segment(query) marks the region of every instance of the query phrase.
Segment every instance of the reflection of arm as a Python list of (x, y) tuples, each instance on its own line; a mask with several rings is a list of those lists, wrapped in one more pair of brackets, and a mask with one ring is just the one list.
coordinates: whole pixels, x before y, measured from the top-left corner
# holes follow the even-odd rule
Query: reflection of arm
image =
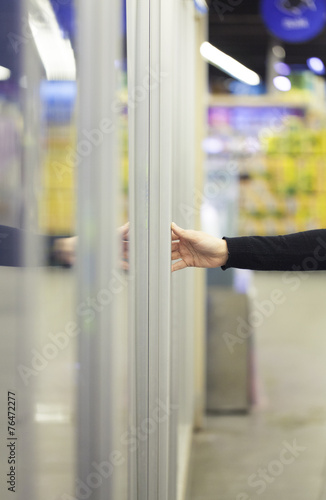
[(229, 257), (223, 269), (232, 267), (237, 268), (257, 270), (284, 270), (295, 271), (302, 270), (306, 271), (311, 270), (326, 270), (326, 229), (321, 229), (296, 233), (283, 236), (270, 236), (264, 237), (254, 236), (250, 236), (230, 238), (225, 238), (228, 247)]
[[(24, 237), (25, 233), (23, 230), (7, 226), (0, 225), (0, 266), (20, 267), (24, 265), (23, 254)], [(41, 245), (44, 246), (48, 244), (48, 236), (35, 235), (35, 246)], [(43, 265), (44, 263), (41, 257), (34, 256), (34, 261), (29, 264), (33, 265)]]
[(16, 228), (0, 225), (0, 266), (8, 266), (17, 267), (22, 265), (22, 257), (21, 259), (22, 252), (23, 232)]
[[(52, 263), (61, 265), (67, 267), (71, 267), (75, 262), (76, 258), (77, 236), (63, 237), (52, 237), (44, 235), (34, 235), (28, 234), (28, 238), (32, 238), (32, 242), (35, 248), (36, 253), (28, 262), (28, 266), (39, 266), (48, 265), (49, 256)], [(0, 225), (0, 266), (20, 267), (24, 266), (23, 252), (24, 240), (26, 236), (26, 232), (20, 229), (2, 225)], [(129, 257), (129, 223), (118, 228), (118, 234), (121, 241), (121, 258), (120, 267), (125, 270), (129, 269), (128, 259)], [(45, 257), (47, 252), (49, 253), (48, 258)]]

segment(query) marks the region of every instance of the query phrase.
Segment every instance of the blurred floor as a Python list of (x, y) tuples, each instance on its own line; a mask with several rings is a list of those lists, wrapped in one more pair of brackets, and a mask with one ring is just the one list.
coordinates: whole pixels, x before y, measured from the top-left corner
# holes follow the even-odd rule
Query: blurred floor
[[(256, 273), (254, 279), (256, 291), (255, 301), (260, 302), (270, 298), (272, 291), (282, 289), (284, 300), (254, 333), (257, 388), (257, 403), (250, 415), (219, 416), (209, 415), (205, 429), (194, 436), (191, 465), (188, 500), (252, 500), (258, 498), (265, 500), (326, 500), (326, 273), (308, 273), (292, 281), (284, 282), (284, 273)], [(76, 341), (74, 337), (46, 366), (40, 376), (34, 378), (36, 392), (35, 405), (37, 456), (37, 499), (58, 500), (63, 494), (72, 495), (75, 463), (75, 405), (76, 387), (75, 383)], [(68, 323), (75, 320), (75, 282), (72, 270), (48, 269), (39, 274), (40, 307), (33, 347), (40, 353), (50, 341), (49, 333), (56, 335), (65, 330)], [(3, 268), (0, 290), (3, 345), (1, 359), (2, 363), (1, 396), (5, 405), (6, 391), (15, 387), (14, 376), (15, 369), (14, 356), (15, 348), (13, 299), (15, 292), (12, 279), (18, 271)], [(1, 456), (1, 470), (6, 471), (6, 456)], [(4, 423), (1, 418), (2, 440), (6, 440)], [(3, 475), (0, 484), (5, 489)]]
[(35, 386), (35, 428), (36, 460), (37, 466), (35, 471), (37, 500), (61, 500), (68, 497), (74, 498), (74, 487), (76, 463), (76, 407), (77, 387), (76, 372), (77, 350), (77, 336), (71, 336), (66, 334), (72, 324), (76, 324), (76, 278), (74, 269), (55, 268), (46, 268), (39, 273), (38, 290), (39, 295), (38, 304), (40, 308), (36, 324), (35, 347), (38, 352), (44, 353), (47, 345), (58, 347), (51, 356), (38, 377)]
[[(8, 437), (6, 416), (7, 392), (12, 390), (15, 394), (17, 410), (17, 484), (23, 482), (23, 468), (27, 467), (34, 480), (35, 500), (57, 500), (68, 497), (73, 499), (76, 461), (75, 445), (76, 413), (76, 350), (77, 339), (64, 334), (70, 324), (76, 320), (75, 294), (76, 290), (74, 269), (44, 268), (27, 270), (16, 268), (0, 267), (0, 326), (2, 338), (0, 390), (0, 399), (3, 410), (0, 416), (0, 435), (2, 443), (6, 443)], [(20, 291), (23, 274), (30, 274), (33, 285), (30, 290), (30, 306), (35, 305), (33, 324), (28, 326), (19, 315)], [(12, 498), (13, 493), (7, 490), (8, 452), (0, 454), (0, 480), (1, 500)], [(25, 455), (25, 443), (29, 437), (23, 432), (21, 424), (25, 417), (26, 403), (35, 417), (30, 427), (32, 446), (27, 450), (33, 454)], [(24, 364), (17, 364), (17, 354), (21, 344), (25, 345)]]
[(189, 490), (187, 500), (252, 500), (258, 498), (265, 500), (326, 500), (326, 495), (326, 274), (322, 272), (287, 276), (282, 273), (254, 273), (255, 301), (269, 300), (274, 289), (282, 290), (284, 299), (254, 332), (257, 403), (249, 415), (208, 415), (204, 429), (194, 435), (191, 461)]

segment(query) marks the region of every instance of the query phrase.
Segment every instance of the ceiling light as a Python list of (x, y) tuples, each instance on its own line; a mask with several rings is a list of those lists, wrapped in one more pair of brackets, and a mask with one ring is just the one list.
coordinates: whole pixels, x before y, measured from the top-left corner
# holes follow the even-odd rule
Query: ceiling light
[(203, 140), (202, 145), (203, 151), (207, 153), (208, 154), (217, 154), (223, 151), (224, 147), (223, 142), (217, 137), (208, 137)]
[(321, 59), (320, 59), (316, 57), (312, 57), (308, 59), (307, 60), (307, 64), (310, 70), (318, 74), (324, 74), (325, 72), (325, 68), (324, 64)]
[(286, 54), (284, 48), (282, 46), (276, 45), (274, 47), (273, 45), (272, 51), (275, 57), (279, 58), (280, 59), (284, 58)]
[(10, 78), (11, 72), (9, 69), (2, 66), (0, 66), (0, 80), (8, 80)]
[(63, 38), (61, 30), (58, 23), (53, 9), (49, 0), (33, 0), (33, 5), (34, 9), (29, 12), (29, 24), (37, 49), (45, 70), (46, 76), (48, 80), (76, 80), (76, 64), (73, 50), (69, 39)]
[(206, 1), (204, 0), (195, 0), (195, 6), (198, 11), (203, 14), (207, 13), (208, 9), (208, 6)]
[(281, 75), (286, 76), (290, 75), (291, 71), (290, 67), (286, 64), (282, 62), (279, 61), (274, 64), (274, 67), (275, 71)]
[(202, 56), (206, 61), (220, 69), (231, 76), (241, 81), (250, 85), (258, 85), (260, 82), (260, 78), (258, 74), (251, 70), (234, 59), (221, 51), (209, 43), (204, 41), (200, 48), (200, 52)]
[(25, 88), (29, 87), (28, 86), (27, 81), (27, 76), (25, 75), (23, 76), (19, 79), (19, 83), (20, 87)]
[(273, 83), (275, 87), (276, 88), (281, 91), (286, 92), (284, 91), (289, 91), (291, 88), (291, 82), (287, 77), (283, 76), (278, 76), (273, 79)]

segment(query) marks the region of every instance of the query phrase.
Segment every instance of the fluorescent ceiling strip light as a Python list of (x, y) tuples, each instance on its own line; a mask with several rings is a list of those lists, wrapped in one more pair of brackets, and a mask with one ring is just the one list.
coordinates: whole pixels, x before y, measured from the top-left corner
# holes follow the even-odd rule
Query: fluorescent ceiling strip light
[(204, 0), (195, 0), (195, 5), (199, 12), (204, 13), (202, 14), (207, 13), (208, 9), (208, 6), (206, 1)]
[(29, 13), (29, 23), (37, 49), (43, 64), (45, 71), (48, 80), (76, 80), (76, 64), (73, 50), (71, 46), (70, 40), (63, 37), (54, 12), (49, 0), (33, 0), (31, 10)]
[(0, 79), (1, 81), (9, 79), (11, 75), (11, 71), (9, 69), (2, 66), (0, 66)]
[(247, 84), (254, 86), (260, 84), (260, 79), (259, 75), (234, 59), (221, 51), (212, 45), (208, 42), (204, 42), (200, 48), (200, 52), (202, 56), (206, 61), (220, 69), (231, 76)]

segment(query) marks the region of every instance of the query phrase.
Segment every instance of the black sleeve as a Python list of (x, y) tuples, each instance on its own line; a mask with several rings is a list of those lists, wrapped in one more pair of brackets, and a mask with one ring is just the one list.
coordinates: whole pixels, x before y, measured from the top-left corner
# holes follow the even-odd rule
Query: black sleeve
[(279, 236), (269, 236), (265, 237), (257, 236), (249, 236), (229, 238), (225, 237), (228, 247), (229, 257), (226, 265), (221, 268), (225, 270), (231, 267), (244, 269), (276, 271), (293, 271), (326, 270), (326, 229), (320, 229)]
[[(0, 266), (20, 267), (24, 266), (23, 253), (24, 235), (24, 231), (20, 229), (8, 226), (0, 225)], [(44, 259), (43, 255), (35, 255), (33, 258), (33, 262), (29, 262), (29, 265), (36, 266), (44, 265)], [(42, 235), (33, 235), (36, 245), (43, 245), (47, 244), (48, 238)]]

